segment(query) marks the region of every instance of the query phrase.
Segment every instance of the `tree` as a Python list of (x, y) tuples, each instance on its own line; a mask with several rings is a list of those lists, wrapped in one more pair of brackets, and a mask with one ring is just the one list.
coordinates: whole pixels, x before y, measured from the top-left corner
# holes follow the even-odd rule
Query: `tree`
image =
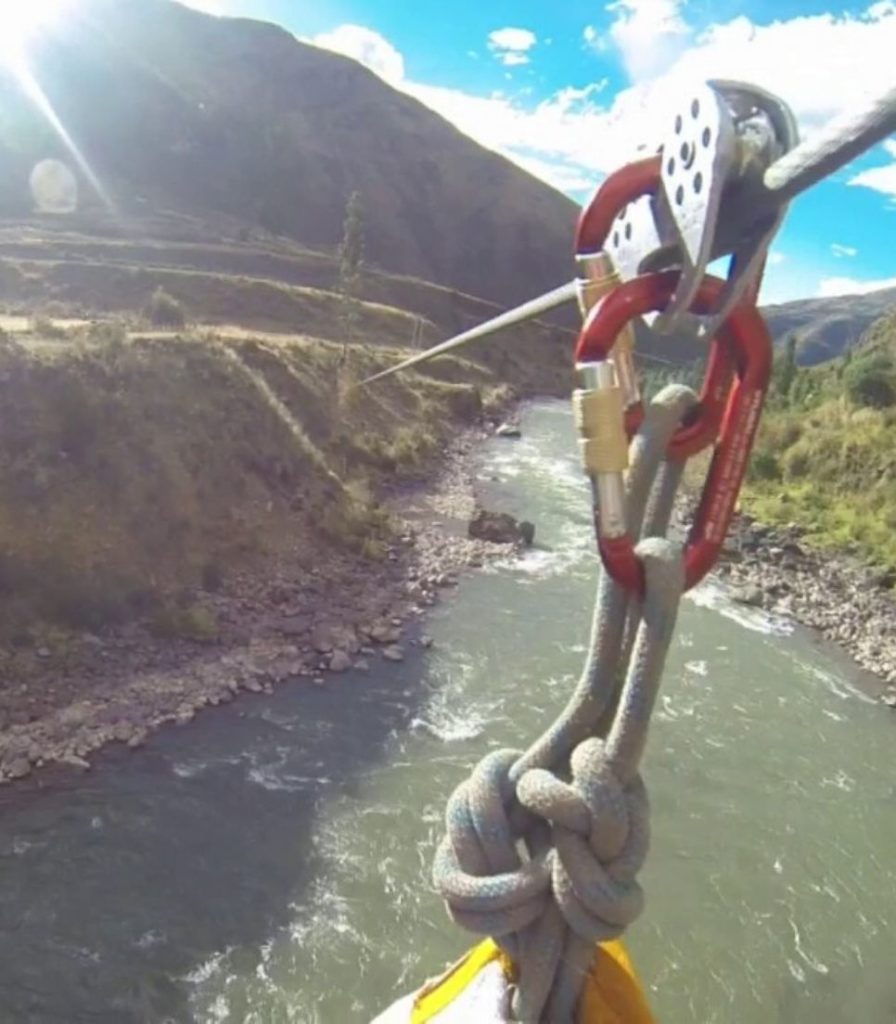
[(335, 400), (338, 411), (334, 436), (336, 447), (343, 450), (343, 477), (348, 473), (349, 445), (346, 440), (351, 434), (351, 422), (357, 415), (361, 397), (353, 369), (348, 362), (349, 345), (356, 340), (360, 319), (360, 287), (363, 268), (364, 246), (364, 213), (360, 194), (354, 190), (347, 200), (343, 225), (343, 236), (338, 249), (338, 293), (340, 297), (339, 317), (342, 330), (343, 342), (335, 376)]
[(345, 363), (349, 343), (355, 340), (360, 316), (359, 294), (364, 254), (364, 219), (363, 208), (360, 194), (355, 190), (350, 195), (346, 204), (342, 240), (338, 248), (339, 268), (338, 290), (341, 298), (341, 317), (344, 337), (341, 363)]
[(791, 334), (786, 340), (784, 352), (774, 369), (774, 386), (776, 393), (785, 401), (790, 395), (797, 372), (796, 358), (797, 340), (795, 335)]

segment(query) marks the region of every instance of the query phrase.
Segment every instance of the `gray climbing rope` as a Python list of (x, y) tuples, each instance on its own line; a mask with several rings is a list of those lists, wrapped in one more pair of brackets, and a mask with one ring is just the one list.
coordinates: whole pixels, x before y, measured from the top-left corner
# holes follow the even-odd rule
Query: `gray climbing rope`
[(617, 938), (640, 913), (644, 902), (637, 876), (647, 853), (649, 839), (648, 800), (638, 769), (685, 581), (681, 546), (665, 538), (683, 465), (664, 460), (669, 440), (698, 397), (688, 388), (670, 384), (651, 402), (642, 427), (633, 440), (626, 494), (626, 517), (645, 570), (644, 600), (635, 600), (603, 572), (599, 583), (588, 656), (582, 676), (568, 704), (559, 717), (527, 751), (501, 750), (488, 754), (451, 796), (446, 813), (447, 833), (436, 852), (433, 879), (454, 920), (475, 933), (492, 936), (515, 963), (519, 976), (512, 1007), (515, 1019), (528, 1024), (572, 1022), (583, 981), (595, 958), (595, 943)]

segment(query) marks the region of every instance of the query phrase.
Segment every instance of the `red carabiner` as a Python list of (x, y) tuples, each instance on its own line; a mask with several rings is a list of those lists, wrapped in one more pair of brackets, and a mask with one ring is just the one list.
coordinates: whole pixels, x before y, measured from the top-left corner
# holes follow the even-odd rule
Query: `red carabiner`
[[(718, 438), (700, 503), (684, 550), (686, 590), (696, 585), (713, 566), (726, 536), (753, 443), (770, 376), (772, 360), (771, 340), (765, 323), (754, 305), (741, 304), (733, 310), (713, 344), (710, 367), (704, 387), (713, 391), (705, 396), (695, 421), (678, 432), (670, 447), (670, 457), (684, 458)], [(576, 347), (576, 362), (599, 362), (607, 357), (619, 333), (633, 318), (666, 307), (679, 280), (677, 271), (643, 275), (620, 286), (592, 311), (584, 325)], [(643, 591), (643, 571), (630, 536), (603, 538), (598, 524), (600, 554), (610, 575), (631, 592)], [(698, 313), (715, 303), (725, 282), (709, 277), (702, 282), (693, 310)], [(718, 391), (733, 368), (733, 382)]]
[[(604, 181), (583, 211), (578, 224), (575, 249), (579, 254), (601, 251), (616, 217), (626, 205), (646, 195), (656, 194), (661, 182), (661, 157), (655, 156), (625, 166)], [(715, 442), (724, 411), (732, 369), (727, 348), (714, 342), (711, 346), (699, 409), (677, 432), (669, 448), (670, 458), (687, 458)], [(633, 436), (643, 421), (643, 405), (639, 403), (626, 409), (625, 424), (629, 437)], [(587, 324), (577, 346), (576, 360), (581, 362), (580, 349), (589, 329)], [(623, 301), (634, 294), (623, 288), (616, 291)], [(633, 312), (625, 318), (626, 323), (641, 314)]]
[(654, 195), (658, 189), (661, 179), (661, 156), (654, 156), (625, 166), (605, 179), (581, 214), (577, 227), (574, 250), (579, 254), (597, 252), (603, 249), (614, 220), (625, 206), (646, 195)]
[[(710, 343), (707, 366), (698, 406), (676, 432), (668, 448), (669, 457), (678, 460), (692, 456), (715, 442), (723, 418), (734, 368), (732, 363), (731, 346), (724, 344), (725, 330)], [(670, 271), (658, 274), (640, 277), (618, 287), (604, 299), (601, 305), (592, 310), (579, 335), (575, 352), (575, 363), (604, 360), (610, 355), (616, 337), (604, 332), (605, 317), (624, 326), (650, 308), (656, 279), (662, 280), (664, 288), (674, 289), (677, 282), (677, 272)], [(644, 413), (643, 404), (639, 403), (626, 410), (625, 423), (627, 435), (631, 438), (643, 422)], [(697, 312), (701, 311), (708, 296), (719, 293), (725, 283), (708, 276), (695, 306)], [(608, 303), (611, 311), (598, 314)]]

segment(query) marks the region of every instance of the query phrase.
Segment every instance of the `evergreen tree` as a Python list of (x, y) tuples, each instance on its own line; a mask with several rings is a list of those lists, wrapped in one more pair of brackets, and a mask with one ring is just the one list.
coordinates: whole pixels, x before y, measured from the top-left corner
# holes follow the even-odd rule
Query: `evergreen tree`
[(360, 317), (359, 291), (363, 267), (364, 247), (364, 219), (363, 208), (360, 194), (355, 190), (349, 197), (346, 205), (343, 227), (343, 237), (338, 249), (339, 267), (338, 291), (341, 297), (341, 315), (343, 330), (343, 347), (341, 361), (345, 361), (349, 344), (355, 340)]
[(797, 338), (792, 333), (786, 340), (784, 353), (777, 376), (777, 393), (786, 400), (789, 396), (797, 373), (796, 356)]

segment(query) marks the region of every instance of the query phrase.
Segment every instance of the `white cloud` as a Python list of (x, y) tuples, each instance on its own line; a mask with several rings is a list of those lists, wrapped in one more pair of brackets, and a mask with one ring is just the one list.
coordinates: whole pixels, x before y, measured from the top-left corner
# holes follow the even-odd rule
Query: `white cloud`
[(529, 63), (530, 59), (528, 55), (524, 53), (513, 51), (504, 51), (496, 54), (497, 59), (505, 66), (512, 66), (525, 65)]
[(612, 117), (597, 99), (607, 83), (603, 82), (584, 88), (562, 90), (530, 109), (525, 109), (509, 97), (495, 93), (488, 97), (477, 96), (457, 90), (406, 82), (402, 87), (484, 146), (496, 150), (555, 186), (575, 194), (586, 194), (600, 181), (603, 175), (630, 158), (635, 149), (637, 121), (626, 117), (624, 104)]
[(597, 52), (603, 52), (606, 48), (606, 42), (594, 25), (587, 25), (583, 31), (583, 38), (587, 46)]
[(846, 257), (850, 258), (854, 257), (858, 254), (858, 250), (856, 248), (838, 243), (831, 243), (830, 248), (833, 255), (839, 258)]
[(606, 7), (608, 11), (616, 12), (616, 17), (610, 28), (610, 35), (619, 50), (628, 74), (633, 81), (651, 79), (664, 72), (670, 67), (688, 43), (690, 31), (681, 14), (682, 0), (617, 0)]
[(528, 51), (537, 43), (537, 37), (531, 30), (511, 27), (507, 27), (491, 32), (488, 38), (490, 47), (497, 49)]
[(403, 81), (405, 70), (403, 56), (385, 37), (366, 27), (350, 24), (344, 24), (329, 32), (318, 35), (309, 41), (315, 45), (341, 54), (357, 61), (391, 84), (397, 86)]
[(743, 16), (691, 33), (689, 49), (680, 56), (671, 70), (675, 77), (707, 78), (718, 77), (754, 82), (787, 100), (805, 129), (815, 129), (832, 117), (865, 105), (870, 97), (879, 95), (892, 88), (892, 55), (896, 49), (896, 5), (888, 2), (873, 4), (862, 14), (824, 14), (801, 16), (760, 25)]
[(896, 277), (874, 280), (863, 280), (847, 277), (832, 277), (822, 279), (817, 290), (817, 297), (834, 297), (849, 294), (865, 294), (887, 288), (896, 288)]
[(488, 38), (488, 48), (500, 62), (506, 66), (515, 66), (529, 63), (530, 57), (529, 53), (537, 42), (537, 36), (531, 31), (527, 29), (511, 27), (505, 27), (491, 32)]
[(786, 260), (786, 254), (774, 250), (769, 253), (768, 262), (771, 265), (779, 265)]
[(896, 197), (896, 163), (890, 165), (869, 169), (858, 174), (849, 181), (849, 185), (866, 187), (888, 196)]
[[(857, 186), (866, 187), (888, 196), (896, 198), (896, 160), (892, 163), (866, 169), (854, 176), (847, 182), (851, 186)], [(888, 140), (883, 143), (883, 148), (891, 157), (896, 157), (896, 141)]]
[[(497, 92), (483, 97), (460, 90), (422, 84), (405, 78), (403, 57), (386, 38), (363, 26), (345, 25), (306, 41), (352, 57), (438, 113), (481, 144), (504, 155), (548, 183), (568, 193), (584, 195), (595, 186), (604, 172), (615, 167), (630, 155), (631, 122), (622, 114), (610, 118), (597, 99), (607, 86), (606, 78), (583, 88), (565, 88), (533, 108), (524, 108), (519, 102)], [(528, 39), (515, 35), (509, 38), (499, 35), (503, 43), (528, 44)], [(498, 31), (527, 33), (528, 29)]]
[[(607, 38), (626, 55), (633, 73), (649, 67), (652, 74), (673, 56), (672, 67), (658, 77), (641, 80), (604, 104), (600, 87), (560, 91), (533, 107), (521, 98), (494, 93), (488, 96), (406, 80), (402, 55), (382, 36), (362, 26), (344, 25), (312, 41), (361, 61), (396, 87), (416, 97), (486, 147), (498, 151), (550, 183), (582, 198), (601, 178), (631, 158), (641, 144), (655, 145), (681, 95), (682, 84), (715, 76), (752, 81), (782, 96), (791, 104), (804, 129), (811, 129), (892, 86), (892, 54), (896, 52), (896, 4), (889, 0), (873, 4), (862, 14), (800, 16), (759, 26), (742, 15), (699, 31), (687, 26), (678, 0), (622, 0), (614, 5), (615, 33)], [(851, 182), (896, 195), (896, 162), (858, 173)], [(529, 49), (502, 51), (525, 56), (538, 40), (526, 29), (500, 29), (491, 35)], [(584, 30), (584, 41), (596, 48), (607, 44), (592, 26)], [(646, 41), (644, 55), (630, 52), (637, 38)], [(896, 158), (896, 143), (889, 143), (887, 153)]]

